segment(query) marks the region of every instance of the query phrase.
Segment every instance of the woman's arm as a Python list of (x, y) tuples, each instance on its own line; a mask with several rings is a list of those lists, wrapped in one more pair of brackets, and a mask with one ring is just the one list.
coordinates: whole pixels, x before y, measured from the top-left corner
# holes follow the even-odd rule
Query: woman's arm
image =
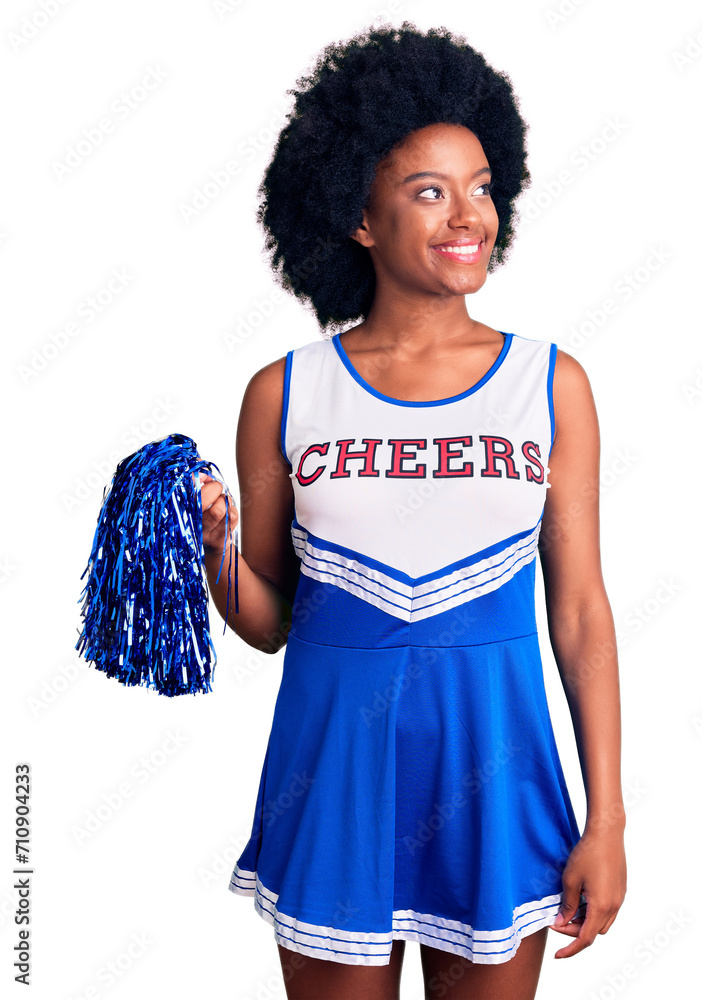
[[(231, 583), (228, 624), (247, 643), (264, 652), (275, 652), (285, 644), (292, 615), (291, 608), (299, 574), (299, 562), (293, 546), (290, 531), (294, 510), (294, 497), (289, 465), (282, 454), (280, 443), (285, 358), (281, 358), (258, 371), (249, 381), (242, 400), (236, 440), (236, 460), (239, 488), (237, 505), (239, 538), (238, 573), (238, 614), (234, 609), (234, 549), (232, 537), (220, 572), (226, 529), (226, 507), (218, 481), (206, 482), (202, 489), (203, 515), (203, 538), (212, 537), (212, 544), (205, 544), (205, 567), (213, 600), (223, 620), (226, 614), (229, 564), (231, 560)], [(206, 520), (213, 534), (207, 533)], [(215, 524), (220, 532), (214, 537)], [(230, 533), (233, 528), (230, 509)], [(204, 510), (214, 500), (208, 512)]]
[[(626, 891), (626, 868), (623, 843), (625, 817), (621, 784), (621, 732), (618, 664), (614, 622), (601, 571), (599, 527), (599, 480), (600, 446), (598, 421), (589, 379), (579, 362), (559, 349), (554, 371), (553, 390), (555, 436), (549, 460), (549, 484), (538, 544), (544, 578), (549, 635), (572, 718), (587, 799), (587, 816), (583, 835), (571, 854), (563, 874), (564, 895), (561, 910), (565, 923), (553, 928), (578, 938), (555, 956), (569, 957), (591, 944), (597, 934), (607, 932), (621, 905)], [(577, 908), (581, 891), (587, 899), (587, 915), (583, 924), (567, 924)]]

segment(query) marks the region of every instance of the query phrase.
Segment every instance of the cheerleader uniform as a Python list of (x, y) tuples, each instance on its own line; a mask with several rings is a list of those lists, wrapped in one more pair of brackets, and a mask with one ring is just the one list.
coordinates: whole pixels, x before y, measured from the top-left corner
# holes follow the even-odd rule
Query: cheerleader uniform
[(406, 401), (379, 393), (356, 372), (337, 335), (290, 350), (286, 358), (280, 446), (291, 467), (295, 506), (290, 534), (301, 565), (280, 683), (254, 811), (252, 834), (231, 875), (230, 890), (253, 898), (256, 912), (273, 926), (276, 943), (304, 955), (354, 965), (388, 965), (393, 939), (416, 941), (481, 963), (498, 964), (513, 958), (522, 938), (553, 922), (562, 898), (561, 870), (580, 835), (561, 766), (547, 705), (535, 615), (535, 568), (554, 431), (552, 386), (557, 344), (505, 333), (501, 352), (487, 373), (467, 391), (436, 401)]

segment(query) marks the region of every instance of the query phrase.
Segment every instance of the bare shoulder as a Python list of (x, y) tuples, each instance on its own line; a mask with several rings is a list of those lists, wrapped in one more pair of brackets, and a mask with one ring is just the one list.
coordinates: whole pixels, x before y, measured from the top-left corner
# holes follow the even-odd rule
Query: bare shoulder
[(286, 357), (284, 356), (264, 366), (252, 375), (246, 387), (245, 394), (254, 397), (256, 401), (264, 405), (282, 408)]
[(236, 462), (239, 482), (240, 550), (247, 565), (276, 586), (291, 602), (299, 565), (289, 533), (294, 511), (294, 494), (289, 465), (281, 449), (281, 424), (283, 401), (285, 360), (284, 356), (266, 365), (251, 376), (244, 392), (239, 417), (236, 445)]
[(246, 436), (254, 448), (258, 448), (263, 440), (272, 443), (277, 441), (282, 415), (284, 391), (285, 356), (264, 366), (253, 374), (246, 385), (242, 399), (240, 415), (240, 428), (246, 428)]
[(584, 431), (587, 425), (597, 424), (594, 398), (590, 381), (585, 370), (578, 360), (558, 347), (555, 362), (553, 380), (553, 396), (555, 431), (557, 436), (559, 427), (579, 428)]

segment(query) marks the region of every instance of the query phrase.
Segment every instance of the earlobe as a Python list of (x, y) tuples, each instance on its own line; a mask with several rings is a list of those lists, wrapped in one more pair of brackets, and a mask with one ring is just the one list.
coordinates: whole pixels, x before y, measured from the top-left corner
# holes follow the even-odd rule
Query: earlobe
[(368, 247), (373, 246), (374, 242), (365, 222), (365, 217), (364, 219), (364, 223), (359, 227), (348, 235), (363, 246)]
[(362, 209), (362, 221), (360, 226), (349, 234), (350, 236), (366, 248), (375, 244), (369, 231), (366, 210)]

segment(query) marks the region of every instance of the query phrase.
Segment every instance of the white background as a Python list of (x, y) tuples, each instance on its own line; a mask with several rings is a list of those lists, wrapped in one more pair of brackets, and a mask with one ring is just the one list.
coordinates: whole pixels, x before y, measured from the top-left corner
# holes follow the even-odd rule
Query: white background
[[(702, 408), (702, 348), (699, 343), (700, 240), (699, 127), (702, 74), (702, 17), (697, 3), (669, 0), (651, 15), (633, 0), (548, 3), (397, 0), (384, 15), (379, 6), (317, 3), (128, 0), (55, 4), (11, 0), (0, 11), (2, 176), (1, 238), (4, 466), (1, 559), (3, 625), (0, 916), (0, 980), (17, 996), (29, 995), (13, 981), (13, 767), (21, 760), (32, 764), (33, 996), (39, 1000), (96, 997), (284, 998), (273, 931), (254, 911), (252, 899), (228, 892), (230, 872), (248, 837), (284, 654), (259, 654), (211, 617), (219, 657), (212, 694), (169, 699), (120, 685), (78, 660), (79, 595), (103, 493), (120, 458), (175, 430), (191, 436), (238, 496), (233, 448), (244, 386), (256, 369), (320, 335), (313, 317), (273, 283), (254, 218), (257, 186), (291, 102), (286, 93), (328, 42), (345, 39), (381, 16), (460, 32), (498, 69), (509, 72), (527, 122), (532, 185), (519, 204), (523, 217), (510, 261), (467, 303), (470, 314), (499, 329), (556, 342), (585, 366), (593, 388), (601, 426), (601, 536), (603, 569), (619, 637), (624, 742), (622, 772), (627, 812), (628, 896), (610, 932), (566, 962), (551, 957), (571, 939), (550, 933), (538, 997), (650, 998), (692, 995), (699, 938), (699, 759), (702, 737), (699, 655), (698, 433)], [(579, 823), (585, 822), (585, 799), (570, 718), (548, 641), (540, 577), (537, 572), (538, 620), (554, 728)], [(56, 169), (81, 138), (109, 115), (115, 127), (69, 171)], [(106, 288), (114, 270), (129, 278), (92, 321), (80, 320), (81, 303)], [(422, 1000), (418, 944), (407, 943), (402, 1000)], [(86, 836), (87, 817), (126, 784), (132, 793)], [(222, 190), (208, 186), (203, 209), (187, 214), (197, 195), (233, 159), (242, 167)], [(139, 105), (124, 118), (114, 112), (113, 101), (131, 91)], [(125, 958), (130, 942), (143, 935), (149, 943), (137, 958)], [(164, 79), (144, 94), (138, 85), (155, 71)], [(125, 968), (112, 984), (104, 975), (110, 960)], [(615, 306), (603, 323), (592, 321), (608, 298)], [(80, 324), (68, 341), (59, 334), (71, 320)], [(153, 773), (134, 770), (141, 758), (150, 759)]]

